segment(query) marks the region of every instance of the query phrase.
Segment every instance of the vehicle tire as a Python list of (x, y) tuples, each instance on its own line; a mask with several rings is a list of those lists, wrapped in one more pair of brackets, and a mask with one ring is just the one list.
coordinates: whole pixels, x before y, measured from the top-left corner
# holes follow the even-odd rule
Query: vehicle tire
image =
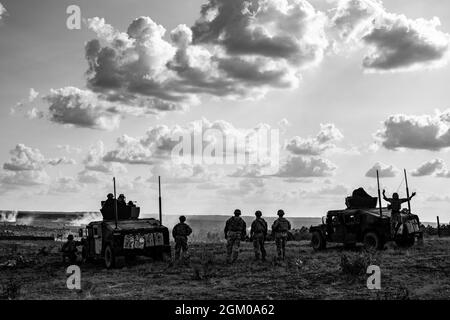
[(384, 245), (383, 241), (382, 240), (377, 233), (373, 232), (367, 232), (364, 236), (363, 240), (364, 246), (366, 249), (373, 250), (379, 250), (383, 249)]
[(311, 242), (311, 246), (312, 246), (314, 250), (318, 251), (322, 250), (326, 248), (326, 241), (323, 236), (319, 231), (314, 231), (312, 234)]
[(104, 257), (105, 267), (108, 269), (114, 268), (115, 266), (116, 259), (114, 252), (111, 247), (110, 245), (107, 245), (104, 251)]

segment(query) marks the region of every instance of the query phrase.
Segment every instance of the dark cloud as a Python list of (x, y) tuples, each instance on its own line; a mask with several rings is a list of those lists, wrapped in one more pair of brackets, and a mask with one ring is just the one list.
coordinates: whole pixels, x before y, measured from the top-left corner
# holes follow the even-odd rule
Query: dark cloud
[(449, 61), (450, 35), (439, 30), (440, 22), (436, 17), (430, 20), (422, 19), (410, 19), (405, 16), (387, 12), (380, 0), (339, 0), (334, 15), (331, 19), (333, 27), (337, 30), (341, 39), (345, 39), (346, 43), (353, 42), (358, 45), (361, 41), (369, 47), (369, 51), (363, 60), (363, 67), (370, 71), (399, 71), (440, 66)]
[(383, 124), (384, 128), (376, 133), (375, 137), (380, 140), (383, 146), (388, 149), (395, 150), (399, 148), (419, 149), (435, 151), (450, 147), (450, 116), (450, 109), (442, 113), (438, 112), (435, 116), (427, 115), (420, 116), (399, 114), (390, 116)]
[(419, 167), (411, 172), (412, 175), (417, 177), (424, 176), (428, 176), (432, 175), (438, 171), (439, 171), (444, 168), (444, 161), (441, 159), (434, 159), (429, 161), (428, 161), (419, 166)]
[(62, 124), (72, 125), (77, 127), (110, 130), (117, 128), (120, 121), (121, 115), (116, 112), (111, 104), (105, 101), (99, 100), (98, 96), (87, 90), (83, 90), (73, 87), (66, 87), (55, 90), (51, 90), (50, 94), (46, 95), (44, 99), (49, 105), (48, 113), (50, 121)]
[(324, 48), (328, 45), (323, 28), (325, 21), (325, 16), (318, 12), (306, 1), (265, 1), (255, 0), (251, 1), (237, 0), (211, 0), (202, 7), (201, 17), (192, 28), (193, 32), (193, 40), (195, 44), (202, 43), (221, 45), (230, 55), (257, 55), (277, 59), (285, 59), (299, 65), (306, 64), (322, 59)]
[(394, 177), (398, 174), (398, 169), (391, 165), (388, 165), (378, 162), (371, 168), (366, 172), (366, 177), (370, 177), (372, 178), (377, 176), (376, 172), (378, 171), (380, 179), (381, 178), (387, 178)]
[[(198, 94), (205, 94), (223, 97), (253, 97), (264, 94), (268, 88), (289, 88), (297, 85), (299, 78), (298, 72), (301, 68), (315, 64), (321, 60), (328, 44), (324, 31), (326, 19), (322, 13), (318, 12), (305, 0), (284, 2), (255, 0), (251, 3), (241, 0), (231, 1), (211, 1), (203, 7), (201, 16), (192, 28), (180, 25), (170, 32), (170, 42), (165, 39), (166, 29), (148, 17), (138, 17), (129, 26), (127, 32), (119, 32), (100, 18), (89, 19), (89, 28), (97, 33), (97, 38), (86, 43), (85, 54), (88, 64), (88, 87), (112, 100), (117, 99), (129, 103), (145, 97), (152, 108), (162, 110), (184, 109), (186, 105), (194, 103), (199, 99)], [(211, 13), (216, 11), (218, 15), (211, 20)]]
[(388, 15), (379, 22), (371, 32), (362, 38), (372, 49), (363, 61), (363, 65), (366, 69), (373, 70), (397, 70), (430, 67), (436, 65), (440, 65), (448, 61), (450, 44), (450, 36), (436, 29), (440, 24), (439, 19), (435, 18), (429, 21), (423, 19), (411, 20), (402, 15)]

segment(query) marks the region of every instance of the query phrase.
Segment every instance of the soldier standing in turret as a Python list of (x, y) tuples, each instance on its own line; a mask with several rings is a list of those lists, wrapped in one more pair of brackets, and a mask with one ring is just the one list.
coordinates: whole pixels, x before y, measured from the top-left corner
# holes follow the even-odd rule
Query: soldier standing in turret
[(225, 236), (227, 240), (227, 263), (233, 262), (232, 263), (236, 261), (238, 257), (239, 250), (240, 244), (241, 239), (244, 239), (246, 234), (246, 224), (244, 220), (240, 217), (241, 213), (239, 209), (234, 210), (234, 216), (227, 220), (226, 225), (224, 230)]
[(253, 222), (251, 226), (250, 234), (253, 241), (254, 250), (255, 256), (255, 261), (259, 260), (259, 259), (261, 253), (262, 261), (265, 261), (266, 257), (266, 251), (264, 245), (265, 239), (267, 235), (267, 225), (266, 221), (262, 218), (262, 214), (259, 210), (255, 212), (256, 219)]
[(185, 223), (186, 219), (186, 217), (184, 216), (180, 216), (179, 219), (180, 223), (179, 223), (173, 228), (172, 233), (173, 237), (175, 240), (175, 260), (178, 260), (180, 258), (180, 254), (182, 251), (183, 257), (184, 257), (187, 252), (188, 248), (188, 236), (192, 234), (192, 230), (189, 225)]
[(283, 210), (278, 210), (278, 214), (279, 218), (275, 220), (272, 226), (272, 234), (274, 234), (277, 250), (278, 255), (278, 259), (280, 259), (284, 260), (285, 258), (285, 247), (288, 236), (288, 232), (291, 228), (291, 225), (289, 221), (285, 218), (284, 219), (284, 214), (285, 214)]

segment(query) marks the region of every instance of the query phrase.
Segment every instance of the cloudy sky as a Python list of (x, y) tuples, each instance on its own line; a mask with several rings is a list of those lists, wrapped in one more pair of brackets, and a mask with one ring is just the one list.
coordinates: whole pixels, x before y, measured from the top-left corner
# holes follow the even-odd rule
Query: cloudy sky
[[(271, 216), (281, 207), (291, 216), (323, 216), (327, 210), (344, 207), (344, 197), (360, 185), (376, 196), (376, 169), (380, 171), (382, 187), (389, 193), (397, 191), (404, 195), (403, 167), (409, 172), (410, 189), (418, 193), (412, 209), (427, 221), (434, 221), (437, 214), (446, 222), (450, 220), (450, 118), (448, 82), (450, 78), (450, 3), (439, 0), (309, 0), (202, 0), (130, 1), (0, 0), (0, 164), (0, 197), (3, 209), (29, 210), (98, 211), (99, 203), (112, 188), (112, 176), (117, 178), (119, 192), (138, 202), (144, 212), (157, 212), (157, 176), (162, 175), (164, 212), (175, 214), (229, 214), (238, 207), (248, 216), (258, 209)], [(171, 155), (181, 141), (173, 138), (203, 136), (200, 146), (216, 150), (221, 148), (219, 136), (228, 142), (255, 135), (260, 132), (277, 133), (279, 138), (271, 147), (276, 156), (243, 163), (212, 164), (206, 160), (179, 162)], [(237, 143), (233, 154), (249, 156), (259, 150)], [(81, 15), (81, 29), (69, 29), (76, 19), (69, 5), (78, 5)], [(206, 135), (204, 130), (216, 133), (216, 137)]]

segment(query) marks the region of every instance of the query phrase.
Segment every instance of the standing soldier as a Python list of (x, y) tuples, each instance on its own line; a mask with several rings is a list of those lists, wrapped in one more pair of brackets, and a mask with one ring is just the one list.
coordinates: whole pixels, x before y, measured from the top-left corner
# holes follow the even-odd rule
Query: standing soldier
[(277, 214), (279, 218), (275, 220), (272, 226), (272, 233), (274, 234), (277, 250), (278, 255), (278, 259), (280, 259), (284, 260), (285, 258), (285, 247), (288, 236), (288, 232), (291, 228), (291, 225), (289, 221), (285, 218), (284, 217), (284, 211), (282, 210), (278, 210)]
[(261, 253), (262, 261), (266, 261), (266, 251), (264, 245), (265, 239), (267, 235), (267, 224), (265, 220), (261, 217), (262, 215), (261, 211), (257, 210), (255, 213), (256, 218), (253, 222), (251, 226), (250, 234), (253, 241), (254, 250), (255, 256), (255, 261), (259, 260), (260, 255)]
[(78, 244), (74, 239), (73, 235), (69, 234), (71, 235), (68, 235), (67, 240), (63, 245), (61, 249), (62, 253), (63, 261), (64, 264), (66, 260), (67, 257), (69, 261), (72, 264), (76, 263), (77, 257), (77, 244)]
[(237, 208), (234, 212), (234, 216), (227, 220), (226, 225), (224, 230), (225, 236), (227, 240), (227, 263), (233, 262), (232, 263), (236, 261), (238, 257), (239, 250), (240, 244), (240, 240), (245, 238), (246, 232), (246, 224), (244, 220), (240, 217), (241, 211)]
[(178, 260), (180, 257), (181, 250), (182, 252), (184, 257), (187, 252), (188, 248), (188, 236), (192, 234), (192, 230), (189, 225), (185, 224), (186, 218), (185, 216), (181, 216), (180, 215), (179, 220), (181, 222), (174, 226), (173, 230), (172, 231), (173, 238), (175, 239), (175, 260)]

